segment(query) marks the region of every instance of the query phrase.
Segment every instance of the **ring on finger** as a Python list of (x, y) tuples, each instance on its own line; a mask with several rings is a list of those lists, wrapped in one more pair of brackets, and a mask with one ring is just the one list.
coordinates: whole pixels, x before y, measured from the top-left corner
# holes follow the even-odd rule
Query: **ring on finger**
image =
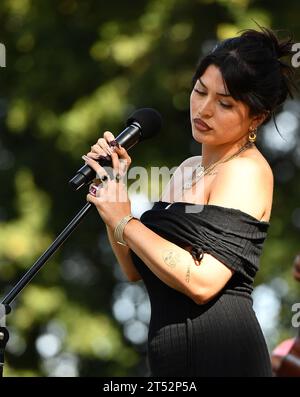
[(94, 184), (91, 184), (89, 187), (89, 192), (92, 196), (96, 197), (97, 196), (97, 192), (99, 188), (99, 186)]

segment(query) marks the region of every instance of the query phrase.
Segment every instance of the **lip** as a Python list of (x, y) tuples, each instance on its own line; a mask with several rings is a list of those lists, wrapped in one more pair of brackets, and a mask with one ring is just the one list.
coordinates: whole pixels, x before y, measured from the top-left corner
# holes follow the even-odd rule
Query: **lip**
[(194, 118), (196, 119), (193, 119), (194, 124), (197, 129), (203, 131), (207, 131), (213, 129), (208, 125), (204, 122), (204, 121), (199, 118)]

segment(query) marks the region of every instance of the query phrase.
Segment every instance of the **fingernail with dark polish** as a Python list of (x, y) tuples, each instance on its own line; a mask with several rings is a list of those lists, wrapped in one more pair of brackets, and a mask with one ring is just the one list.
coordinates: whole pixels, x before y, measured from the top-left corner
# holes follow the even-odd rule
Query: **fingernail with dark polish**
[(120, 147), (119, 143), (115, 140), (113, 140), (109, 142), (109, 146), (114, 147), (115, 147), (115, 146), (119, 148)]

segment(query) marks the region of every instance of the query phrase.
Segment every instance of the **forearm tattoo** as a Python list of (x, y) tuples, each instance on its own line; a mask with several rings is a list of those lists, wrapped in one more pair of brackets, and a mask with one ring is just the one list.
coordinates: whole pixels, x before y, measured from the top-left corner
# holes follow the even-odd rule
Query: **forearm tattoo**
[[(163, 258), (165, 264), (174, 269), (175, 268), (177, 264), (182, 263), (181, 254), (170, 249), (166, 249), (168, 250), (164, 250), (162, 254)], [(189, 283), (191, 274), (190, 269), (191, 264), (189, 262), (187, 265), (187, 272), (185, 278), (186, 282)]]
[(190, 263), (187, 264), (187, 269), (186, 278), (185, 279), (188, 284), (190, 280), (190, 274), (191, 276), (190, 269)]
[(171, 249), (167, 249), (162, 252), (162, 256), (164, 261), (169, 267), (173, 268), (177, 267), (176, 266), (180, 261), (180, 254), (175, 252)]

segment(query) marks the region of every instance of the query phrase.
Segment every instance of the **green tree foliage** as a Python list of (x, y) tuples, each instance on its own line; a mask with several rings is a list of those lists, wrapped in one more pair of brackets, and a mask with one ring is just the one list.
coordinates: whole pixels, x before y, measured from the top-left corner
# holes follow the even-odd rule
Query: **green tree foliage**
[[(106, 129), (116, 133), (123, 129), (124, 121), (133, 109), (141, 107), (155, 107), (163, 115), (164, 127), (160, 136), (132, 150), (133, 165), (150, 166), (176, 166), (185, 158), (201, 150), (192, 140), (189, 123), (189, 97), (193, 72), (199, 56), (219, 40), (235, 34), (242, 28), (255, 27), (253, 19), (266, 26), (289, 29), (299, 39), (298, 0), (288, 0), (283, 8), (281, 1), (219, 0), (149, 0), (129, 1), (113, 0), (108, 2), (91, 0), (2, 0), (0, 6), (0, 40), (6, 46), (6, 68), (0, 68), (0, 115), (0, 175), (1, 181), (0, 214), (0, 285), (3, 296), (35, 261), (85, 203), (85, 191), (73, 192), (68, 185), (69, 180), (82, 163), (81, 157)], [(134, 344), (123, 335), (123, 327), (113, 316), (112, 307), (119, 285), (125, 285), (116, 270), (116, 264), (105, 236), (105, 227), (94, 210), (76, 230), (14, 302), (12, 312), (7, 318), (11, 336), (6, 356), (5, 374), (9, 376), (41, 376), (71, 374), (78, 376), (118, 376), (147, 374), (144, 342)], [(293, 285), (290, 273), (292, 259), (299, 250), (299, 141), (287, 152), (277, 157), (272, 155), (272, 150), (265, 152), (278, 178), (276, 185), (271, 229), (262, 260), (258, 283), (269, 282), (276, 276)], [(284, 165), (287, 178), (280, 178)], [(289, 332), (289, 324), (285, 324), (285, 333)], [(43, 346), (48, 346), (48, 351), (43, 354)], [(76, 368), (71, 372), (64, 372), (67, 368)]]

